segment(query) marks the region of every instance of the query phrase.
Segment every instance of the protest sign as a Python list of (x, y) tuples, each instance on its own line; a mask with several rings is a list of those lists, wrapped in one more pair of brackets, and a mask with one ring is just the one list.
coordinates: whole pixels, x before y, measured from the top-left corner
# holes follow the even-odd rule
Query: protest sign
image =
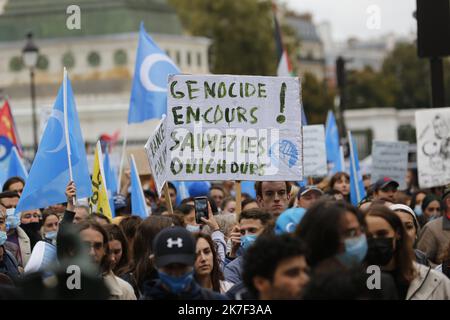
[(415, 112), (417, 144), (417, 154), (418, 176), (419, 184), (420, 188), (427, 188), (445, 185), (450, 183), (450, 108), (440, 108), (420, 111)]
[(310, 125), (308, 126), (303, 126), (303, 143), (304, 165), (304, 176), (309, 177), (318, 176), (318, 177), (327, 175), (327, 162), (325, 142), (325, 131), (323, 125)]
[(155, 130), (152, 136), (150, 136), (145, 146), (145, 148), (153, 177), (155, 181), (157, 188), (157, 192), (161, 198), (164, 185), (166, 181), (167, 150), (166, 127), (166, 120), (167, 119), (163, 118), (160, 123)]
[(300, 86), (298, 78), (290, 77), (270, 77), (219, 75), (174, 75), (169, 77), (169, 84), (167, 118), (167, 180), (254, 180), (297, 181), (303, 179), (303, 160), (301, 126)]
[(397, 141), (399, 142), (373, 141), (372, 148), (372, 159), (371, 180), (376, 181), (381, 178), (388, 177), (396, 181), (400, 184), (399, 189), (402, 190), (406, 189), (406, 183), (405, 178), (408, 167), (408, 142)]

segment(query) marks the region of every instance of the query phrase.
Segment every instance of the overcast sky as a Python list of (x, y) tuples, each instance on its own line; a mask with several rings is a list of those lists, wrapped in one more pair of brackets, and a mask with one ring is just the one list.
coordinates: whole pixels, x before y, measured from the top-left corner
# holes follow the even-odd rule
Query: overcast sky
[[(334, 40), (345, 40), (353, 36), (363, 39), (375, 37), (388, 33), (393, 32), (398, 35), (408, 35), (411, 31), (416, 32), (417, 28), (417, 24), (412, 15), (416, 8), (416, 0), (283, 0), (281, 1), (287, 3), (288, 7), (300, 13), (307, 12), (311, 12), (315, 23), (326, 21), (330, 22), (332, 33)], [(368, 9), (372, 12), (380, 12), (379, 17), (379, 28), (367, 28), (367, 21), (374, 22), (374, 20), (368, 20), (375, 15), (367, 13)], [(376, 19), (375, 22), (372, 26), (376, 26)]]

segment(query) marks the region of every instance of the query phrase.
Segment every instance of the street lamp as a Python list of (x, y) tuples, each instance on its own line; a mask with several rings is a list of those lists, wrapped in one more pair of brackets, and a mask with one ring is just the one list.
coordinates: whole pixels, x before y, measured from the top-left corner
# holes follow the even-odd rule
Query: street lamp
[(36, 110), (35, 91), (34, 70), (37, 65), (39, 55), (39, 51), (38, 47), (34, 44), (33, 39), (33, 35), (31, 31), (27, 35), (27, 41), (25, 46), (22, 50), (22, 57), (24, 65), (29, 69), (30, 73), (30, 86), (32, 109), (32, 118), (33, 132), (34, 150), (36, 155), (38, 146), (37, 135), (37, 127)]

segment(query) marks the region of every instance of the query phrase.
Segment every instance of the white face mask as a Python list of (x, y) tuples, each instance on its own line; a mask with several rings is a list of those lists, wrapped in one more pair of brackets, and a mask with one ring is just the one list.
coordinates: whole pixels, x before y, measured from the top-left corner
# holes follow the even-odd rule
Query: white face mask
[(200, 232), (200, 226), (198, 225), (193, 225), (187, 224), (186, 227), (187, 230), (192, 233)]

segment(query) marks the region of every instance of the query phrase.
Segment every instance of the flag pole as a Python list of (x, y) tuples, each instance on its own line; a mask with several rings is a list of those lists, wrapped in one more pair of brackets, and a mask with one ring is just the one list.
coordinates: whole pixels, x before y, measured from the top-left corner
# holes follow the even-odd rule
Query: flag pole
[(163, 188), (164, 190), (165, 199), (168, 211), (168, 212), (171, 216), (173, 213), (173, 209), (172, 204), (168, 187), (168, 183), (166, 181)]
[(353, 141), (350, 130), (347, 133), (349, 141), (350, 153), (350, 158), (352, 169), (352, 174), (354, 178), (353, 181), (355, 184), (355, 189), (357, 198), (357, 202), (359, 202), (362, 200), (361, 199), (357, 174), (356, 168), (355, 157), (354, 159)]
[(235, 181), (235, 185), (236, 201), (236, 218), (238, 221), (242, 210), (242, 194), (241, 181), (239, 180), (237, 181)]
[(120, 162), (119, 171), (117, 191), (119, 194), (121, 191), (121, 180), (123, 171), (123, 167), (125, 158), (125, 154), (127, 141), (128, 125), (128, 122), (125, 127), (124, 134), (124, 138), (122, 148), (121, 160)]
[[(69, 173), (70, 181), (73, 181), (72, 163), (71, 160), (71, 149), (69, 133), (68, 124), (68, 116), (67, 111), (68, 113), (67, 104), (67, 70), (65, 66), (64, 68), (63, 89), (63, 97), (64, 119), (65, 138), (67, 153), (68, 161)], [(74, 203), (74, 206), (76, 201), (74, 196), (73, 201), (73, 205)]]

